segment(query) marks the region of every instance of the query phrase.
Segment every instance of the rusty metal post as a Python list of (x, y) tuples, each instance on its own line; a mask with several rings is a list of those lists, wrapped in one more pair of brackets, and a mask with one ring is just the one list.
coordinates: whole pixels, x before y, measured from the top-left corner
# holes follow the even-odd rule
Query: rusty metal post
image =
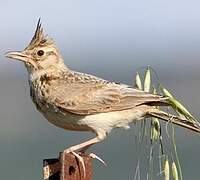
[(92, 158), (86, 155), (82, 155), (82, 156), (84, 160), (86, 170), (85, 174), (85, 178), (83, 168), (81, 164), (76, 158), (73, 154), (69, 153), (68, 154), (60, 153), (59, 158), (51, 159), (47, 159), (43, 160), (43, 179), (46, 180), (92, 180)]

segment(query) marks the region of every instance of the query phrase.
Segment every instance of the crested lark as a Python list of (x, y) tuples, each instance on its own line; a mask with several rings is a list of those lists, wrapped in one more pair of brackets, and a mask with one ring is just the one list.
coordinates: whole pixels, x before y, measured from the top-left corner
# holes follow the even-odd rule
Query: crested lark
[(6, 55), (7, 57), (23, 61), (28, 71), (30, 90), (30, 95), (37, 108), (44, 116), (47, 120), (57, 126), (67, 130), (82, 131), (90, 131), (94, 133), (96, 137), (80, 144), (71, 147), (65, 150), (66, 153), (72, 152), (81, 160), (80, 156), (74, 151), (81, 151), (86, 149), (92, 145), (105, 139), (112, 129), (123, 127), (129, 127), (129, 123), (138, 121), (146, 117), (151, 116), (157, 117), (166, 121), (173, 117), (173, 123), (200, 133), (200, 128), (192, 123), (190, 123), (184, 119), (169, 114), (155, 108), (155, 105), (169, 105), (168, 98), (161, 96), (148, 93), (129, 87), (125, 85), (107, 81), (94, 76), (70, 70), (64, 63), (64, 61), (60, 53), (53, 40), (44, 35), (39, 19), (35, 33), (29, 45), (22, 51), (8, 52)]

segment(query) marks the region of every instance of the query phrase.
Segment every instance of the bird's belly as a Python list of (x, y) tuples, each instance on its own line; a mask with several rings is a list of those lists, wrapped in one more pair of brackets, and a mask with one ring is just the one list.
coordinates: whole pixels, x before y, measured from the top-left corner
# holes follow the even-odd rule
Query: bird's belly
[(48, 121), (57, 126), (64, 129), (76, 131), (92, 131), (98, 133), (96, 132), (104, 131), (108, 133), (113, 129), (122, 127), (127, 128), (129, 127), (129, 123), (142, 119), (145, 115), (145, 113), (139, 109), (134, 110), (134, 109), (125, 110), (121, 111), (117, 111), (104, 113), (100, 113), (91, 115), (84, 116), (73, 114), (68, 112), (64, 112), (50, 108), (47, 108), (49, 109), (41, 112), (45, 116)]
[(54, 113), (48, 112), (49, 113), (45, 113), (44, 115), (48, 121), (55, 125), (59, 127), (67, 130), (80, 131), (92, 131), (92, 129), (88, 126), (85, 124), (80, 124), (79, 122), (83, 117), (78, 115), (74, 115), (70, 113), (66, 112), (65, 114), (58, 113)]
[(50, 104), (44, 99), (40, 99), (37, 95), (38, 93), (32, 89), (34, 91), (31, 91), (31, 96), (32, 100), (36, 107), (38, 111), (42, 113), (45, 118), (51, 123), (58, 127), (68, 130), (81, 131), (91, 131), (91, 128), (86, 125), (78, 123), (80, 119), (84, 118), (84, 116), (72, 114), (72, 113), (65, 111), (62, 110)]
[(142, 109), (138, 108), (132, 108), (134, 109), (130, 109), (121, 111), (117, 111), (102, 113), (86, 116), (85, 117), (81, 119), (79, 123), (84, 124), (86, 124), (94, 130), (95, 132), (102, 131), (102, 130), (108, 133), (113, 129), (122, 127), (126, 129), (129, 128), (129, 123), (134, 122), (135, 122), (138, 120), (139, 120), (143, 119), (146, 114)]
[(51, 110), (45, 111), (44, 115), (48, 121), (57, 126), (64, 129), (76, 131), (92, 131), (97, 133), (103, 131), (108, 133), (113, 129), (122, 127), (124, 128), (128, 128), (130, 123), (141, 119), (145, 116), (144, 112), (137, 110), (137, 111), (130, 109), (129, 110), (110, 112), (106, 113), (102, 113), (84, 116), (74, 114), (67, 112), (55, 112), (55, 110)]

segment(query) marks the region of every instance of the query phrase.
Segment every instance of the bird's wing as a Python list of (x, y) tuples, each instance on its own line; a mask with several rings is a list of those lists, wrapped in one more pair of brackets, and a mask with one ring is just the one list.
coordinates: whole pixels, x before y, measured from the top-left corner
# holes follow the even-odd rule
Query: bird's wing
[(55, 81), (52, 87), (49, 98), (51, 96), (50, 103), (51, 103), (64, 110), (76, 114), (85, 115), (98, 113), (114, 111), (118, 111), (132, 108), (141, 104), (157, 102), (164, 102), (164, 98), (161, 96), (151, 94), (140, 91), (136, 89), (130, 88), (124, 85), (120, 85), (111, 83), (73, 83), (71, 84), (64, 81), (62, 82)]

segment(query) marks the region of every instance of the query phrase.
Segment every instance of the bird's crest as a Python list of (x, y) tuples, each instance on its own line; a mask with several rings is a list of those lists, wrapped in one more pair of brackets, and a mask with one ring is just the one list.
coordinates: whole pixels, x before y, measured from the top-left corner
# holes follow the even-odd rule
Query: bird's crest
[(53, 44), (53, 40), (45, 35), (44, 34), (41, 22), (41, 19), (39, 18), (35, 32), (33, 37), (31, 41), (27, 47), (26, 46), (25, 50), (30, 50), (36, 48), (34, 47), (42, 46), (46, 46), (52, 44)]

